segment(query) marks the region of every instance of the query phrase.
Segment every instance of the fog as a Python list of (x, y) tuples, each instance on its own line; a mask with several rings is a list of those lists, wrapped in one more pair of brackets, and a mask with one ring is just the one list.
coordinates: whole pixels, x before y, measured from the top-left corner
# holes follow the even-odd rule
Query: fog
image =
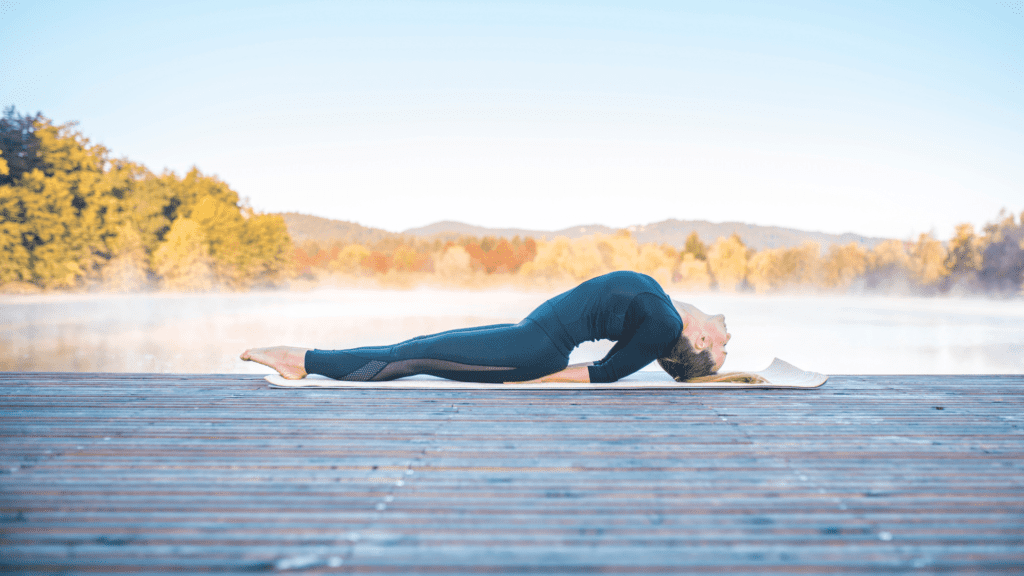
[[(194, 373), (268, 373), (270, 369), (238, 360), (238, 354), (247, 347), (283, 344), (330, 349), (393, 343), (410, 337), (459, 327), (519, 321), (553, 293), (519, 292), (508, 290), (477, 291), (419, 290), (346, 290), (229, 294), (47, 295), (0, 298), (0, 369), (7, 371), (68, 371)], [(904, 298), (869, 296), (771, 296), (671, 293), (674, 298), (689, 302), (709, 313), (724, 313), (733, 336), (724, 370), (761, 369), (777, 356), (802, 368), (832, 374), (949, 374), (1024, 373), (1024, 301), (959, 298)], [(611, 342), (587, 343), (573, 352), (573, 362), (601, 358)]]

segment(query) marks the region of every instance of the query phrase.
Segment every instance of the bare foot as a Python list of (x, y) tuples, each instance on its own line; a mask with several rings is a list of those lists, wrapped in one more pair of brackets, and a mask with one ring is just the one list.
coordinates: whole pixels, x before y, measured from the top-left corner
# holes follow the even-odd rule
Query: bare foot
[(245, 351), (239, 356), (243, 360), (256, 362), (270, 367), (279, 372), (282, 377), (295, 380), (304, 378), (307, 374), (304, 367), (304, 358), (308, 349), (295, 347), (281, 346), (276, 347), (254, 348)]

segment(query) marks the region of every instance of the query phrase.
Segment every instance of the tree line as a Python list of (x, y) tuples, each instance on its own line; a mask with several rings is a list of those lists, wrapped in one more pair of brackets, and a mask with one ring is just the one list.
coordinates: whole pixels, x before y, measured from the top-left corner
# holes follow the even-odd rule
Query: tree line
[(649, 274), (664, 285), (687, 290), (749, 291), (757, 294), (802, 290), (821, 292), (865, 292), (924, 295), (985, 293), (1015, 296), (1024, 288), (1024, 218), (1003, 212), (978, 235), (971, 224), (958, 225), (954, 237), (945, 243), (926, 233), (911, 241), (887, 240), (869, 249), (854, 243), (830, 246), (825, 250), (811, 242), (796, 247), (756, 250), (747, 247), (737, 235), (719, 238), (707, 245), (694, 231), (681, 249), (665, 244), (639, 243), (627, 230), (572, 239), (561, 237), (550, 240), (463, 237), (456, 241), (423, 240), (413, 237), (391, 238), (368, 245), (338, 241), (327, 244), (310, 239), (295, 248), (296, 275), (311, 282), (358, 277), (403, 283), (438, 280), (465, 285), (492, 285), (511, 282), (552, 286), (570, 285), (615, 270), (632, 270)]
[(155, 174), (140, 164), (113, 157), (106, 148), (89, 142), (72, 123), (57, 125), (43, 115), (22, 116), (12, 108), (5, 109), (0, 128), (0, 290), (13, 293), (44, 289), (168, 290), (189, 291), (362, 282), (405, 286), (422, 283), (480, 287), (512, 283), (545, 287), (567, 286), (616, 269), (647, 273), (668, 287), (690, 290), (747, 291), (761, 293), (800, 290), (910, 294), (1022, 293), (1024, 281), (1024, 217), (1003, 212), (979, 231), (963, 223), (946, 243), (926, 233), (913, 240), (887, 240), (869, 249), (854, 243), (822, 249), (818, 244), (755, 251), (734, 234), (706, 243), (694, 232), (682, 248), (639, 242), (627, 231), (570, 239), (467, 237), (446, 241), (394, 235), (363, 243), (340, 240), (294, 244), (280, 215), (255, 213), (227, 184), (194, 168), (182, 177), (172, 172)]
[(155, 288), (174, 290), (244, 289), (254, 286), (277, 285), (291, 277), (294, 250), (282, 217), (254, 212), (223, 182), (194, 168), (182, 177), (172, 172), (155, 174), (142, 165), (110, 154), (104, 146), (93, 144), (76, 129), (76, 123), (55, 124), (41, 114), (23, 116), (10, 106), (0, 119), (0, 282), (8, 292), (36, 289), (104, 289), (127, 291)]

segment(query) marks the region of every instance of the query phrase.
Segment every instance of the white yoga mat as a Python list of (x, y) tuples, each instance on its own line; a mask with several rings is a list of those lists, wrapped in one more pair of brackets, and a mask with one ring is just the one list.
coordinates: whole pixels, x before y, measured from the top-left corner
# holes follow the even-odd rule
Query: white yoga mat
[(562, 382), (532, 383), (505, 383), (501, 384), (460, 382), (425, 376), (419, 376), (384, 382), (357, 382), (336, 380), (317, 375), (312, 375), (299, 380), (288, 380), (277, 374), (265, 376), (271, 387), (284, 388), (311, 388), (384, 389), (449, 389), (494, 390), (627, 389), (675, 389), (816, 388), (824, 384), (828, 377), (820, 373), (805, 371), (777, 358), (765, 370), (751, 372), (764, 378), (765, 382), (753, 383), (731, 382), (676, 382), (664, 372), (639, 372), (613, 383), (584, 383)]

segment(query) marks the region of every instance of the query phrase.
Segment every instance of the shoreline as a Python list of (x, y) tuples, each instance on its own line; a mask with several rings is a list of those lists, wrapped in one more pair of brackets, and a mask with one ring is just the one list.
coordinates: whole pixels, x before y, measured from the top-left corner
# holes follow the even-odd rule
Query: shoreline
[[(496, 283), (485, 287), (468, 287), (420, 284), (408, 287), (355, 285), (346, 286), (320, 285), (297, 288), (256, 288), (244, 291), (216, 290), (197, 292), (154, 290), (124, 292), (102, 291), (50, 291), (22, 294), (0, 293), (0, 305), (148, 298), (157, 299), (178, 299), (197, 298), (202, 299), (343, 294), (369, 294), (384, 293), (405, 294), (429, 292), (443, 293), (542, 294), (554, 295), (572, 288), (576, 284), (565, 284), (558, 286), (519, 286)], [(1024, 295), (1002, 296), (987, 294), (937, 294), (925, 295), (864, 292), (836, 292), (804, 290), (781, 291), (760, 294), (747, 291), (692, 290), (671, 285), (664, 288), (669, 295), (684, 295), (703, 298), (724, 298), (750, 300), (782, 300), (809, 299), (832, 300), (846, 298), (865, 300), (913, 302), (974, 302), (1024, 304)]]

